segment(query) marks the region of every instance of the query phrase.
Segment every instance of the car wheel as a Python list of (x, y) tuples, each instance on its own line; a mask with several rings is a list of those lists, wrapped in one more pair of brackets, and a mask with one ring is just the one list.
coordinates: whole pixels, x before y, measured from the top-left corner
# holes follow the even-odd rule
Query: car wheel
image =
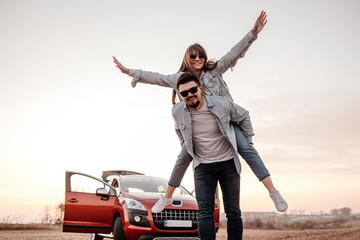
[(90, 239), (95, 240), (103, 240), (103, 237), (100, 236), (96, 234), (92, 234), (92, 238)]
[(117, 217), (114, 223), (114, 240), (125, 240), (124, 234), (122, 226), (122, 222), (120, 217)]

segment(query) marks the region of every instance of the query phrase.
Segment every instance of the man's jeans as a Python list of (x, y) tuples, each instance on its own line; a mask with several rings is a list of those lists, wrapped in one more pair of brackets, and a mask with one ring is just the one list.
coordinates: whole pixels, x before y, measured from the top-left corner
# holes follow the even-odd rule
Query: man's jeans
[(236, 137), (238, 152), (241, 156), (247, 163), (250, 167), (259, 180), (260, 181), (269, 176), (271, 176), (270, 175), (262, 160), (258, 154), (256, 152), (245, 136), (244, 134), (238, 125), (233, 124), (234, 129)]
[(196, 197), (199, 209), (198, 213), (199, 219), (199, 228), (200, 238), (204, 240), (211, 240), (216, 239), (216, 234), (214, 218), (215, 192), (218, 180), (222, 191), (225, 211), (227, 219), (227, 226), (228, 240), (242, 240), (243, 226), (239, 204), (240, 192), (240, 175), (237, 173), (233, 158), (232, 160), (207, 164), (201, 164), (197, 166), (194, 173)]

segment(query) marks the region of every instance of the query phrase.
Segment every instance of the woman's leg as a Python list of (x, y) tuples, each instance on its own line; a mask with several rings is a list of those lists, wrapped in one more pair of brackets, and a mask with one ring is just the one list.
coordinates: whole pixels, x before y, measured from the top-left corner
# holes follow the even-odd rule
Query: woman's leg
[(184, 145), (183, 145), (180, 153), (178, 157), (174, 167), (168, 183), (169, 186), (175, 187), (175, 188), (179, 186), (183, 178), (188, 167), (192, 160), (192, 156), (188, 153)]
[(165, 198), (172, 198), (173, 194), (176, 189), (176, 187), (169, 185), (168, 184), (165, 194)]
[(259, 155), (255, 149), (249, 142), (242, 131), (239, 126), (234, 124), (234, 128), (236, 137), (238, 152), (244, 160), (245, 160), (259, 180), (260, 181), (270, 176), (270, 175), (262, 160)]
[(281, 212), (286, 211), (288, 206), (286, 202), (282, 197), (275, 187), (273, 183), (269, 173), (263, 162), (255, 148), (251, 145), (241, 130), (239, 126), (234, 124), (234, 128), (236, 137), (238, 152), (247, 163), (250, 167), (259, 180), (261, 181), (268, 191), (270, 196), (274, 203), (277, 210)]
[(160, 195), (160, 198), (155, 204), (152, 209), (153, 214), (154, 213), (160, 213), (167, 205), (171, 204), (173, 194), (176, 189), (180, 184), (183, 177), (189, 165), (192, 160), (192, 156), (188, 153), (184, 145), (183, 145), (180, 153), (174, 167), (170, 178), (168, 184), (166, 191), (165, 196)]
[(261, 181), (265, 187), (266, 187), (269, 192), (269, 193), (273, 191), (276, 191), (276, 188), (274, 186), (270, 176), (267, 177), (262, 180)]

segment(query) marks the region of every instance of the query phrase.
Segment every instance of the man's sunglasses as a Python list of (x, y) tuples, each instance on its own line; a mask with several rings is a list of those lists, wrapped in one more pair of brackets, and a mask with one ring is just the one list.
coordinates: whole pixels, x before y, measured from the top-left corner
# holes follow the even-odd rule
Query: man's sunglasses
[(194, 58), (195, 60), (198, 55), (199, 59), (205, 59), (205, 55), (204, 54), (194, 55), (196, 54), (191, 54), (190, 57), (190, 59), (194, 60)]
[(198, 86), (194, 86), (196, 87), (193, 87), (188, 90), (187, 90), (180, 92), (180, 95), (183, 97), (187, 97), (190, 91), (191, 95), (192, 94), (196, 93), (198, 90)]

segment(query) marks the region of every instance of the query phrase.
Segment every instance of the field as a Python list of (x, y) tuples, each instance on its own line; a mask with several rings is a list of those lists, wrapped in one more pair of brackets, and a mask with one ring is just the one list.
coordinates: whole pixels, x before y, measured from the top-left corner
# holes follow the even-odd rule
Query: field
[[(320, 240), (356, 240), (360, 239), (360, 220), (355, 220), (347, 222), (338, 229), (314, 230), (268, 230), (246, 229), (244, 231), (244, 239), (248, 240), (283, 239), (298, 240), (303, 239)], [(63, 233), (60, 227), (53, 227), (48, 229), (28, 230), (0, 230), (0, 240), (71, 240), (90, 240), (91, 238), (90, 234)], [(226, 229), (221, 227), (216, 237), (219, 240), (226, 240)]]

